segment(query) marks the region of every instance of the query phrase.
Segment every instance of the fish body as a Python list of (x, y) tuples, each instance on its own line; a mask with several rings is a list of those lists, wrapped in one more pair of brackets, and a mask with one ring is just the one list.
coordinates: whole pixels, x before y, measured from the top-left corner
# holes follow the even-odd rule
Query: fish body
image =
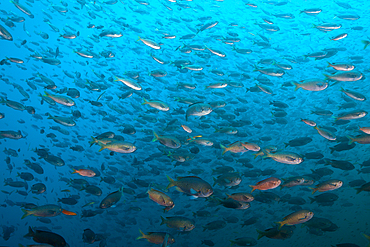
[(312, 211), (306, 210), (301, 210), (296, 212), (295, 212), (286, 216), (283, 221), (277, 222), (279, 225), (279, 230), (282, 226), (287, 225), (289, 226), (294, 225), (304, 223), (308, 221), (312, 218), (314, 214)]
[(187, 109), (186, 114), (186, 121), (188, 121), (188, 118), (191, 116), (204, 116), (209, 114), (212, 112), (212, 108), (209, 104), (201, 103), (197, 103), (192, 105)]
[(168, 175), (167, 177), (169, 181), (169, 184), (166, 189), (168, 189), (174, 186), (178, 188), (176, 189), (184, 193), (194, 197), (208, 197), (212, 195), (213, 194), (213, 190), (210, 184), (198, 177), (194, 176), (181, 177), (177, 177), (177, 181), (173, 180)]
[(98, 208), (105, 209), (109, 208), (113, 206), (121, 200), (123, 188), (120, 189), (120, 190), (113, 192), (106, 196), (101, 202)]
[(272, 153), (266, 152), (264, 157), (268, 157), (280, 163), (290, 164), (295, 165), (299, 164), (303, 162), (303, 158), (299, 155), (295, 153), (292, 152), (278, 151), (274, 153)]
[(57, 205), (49, 204), (47, 205), (39, 206), (29, 210), (23, 209), (21, 210), (25, 213), (24, 214), (21, 219), (23, 219), (28, 216), (32, 215), (38, 217), (53, 217), (58, 215), (61, 214), (63, 209), (59, 206)]
[(281, 180), (277, 178), (271, 177), (269, 178), (268, 178), (258, 182), (256, 185), (250, 185), (250, 186), (252, 189), (251, 193), (252, 192), (257, 189), (258, 190), (268, 190), (276, 188), (281, 184)]

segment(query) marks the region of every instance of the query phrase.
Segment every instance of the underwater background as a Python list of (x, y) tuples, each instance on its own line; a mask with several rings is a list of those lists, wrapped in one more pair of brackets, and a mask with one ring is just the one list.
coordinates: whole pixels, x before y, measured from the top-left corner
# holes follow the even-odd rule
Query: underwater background
[(365, 246), (369, 244), (370, 139), (369, 106), (370, 3), (366, 0), (352, 1), (243, 1), (239, 0), (211, 1), (146, 0), (70, 1), (33, 0), (7, 1), (0, 2), (0, 75), (1, 83), (0, 118), (1, 184), (0, 203), (0, 246), (287, 246), (335, 246), (342, 247)]

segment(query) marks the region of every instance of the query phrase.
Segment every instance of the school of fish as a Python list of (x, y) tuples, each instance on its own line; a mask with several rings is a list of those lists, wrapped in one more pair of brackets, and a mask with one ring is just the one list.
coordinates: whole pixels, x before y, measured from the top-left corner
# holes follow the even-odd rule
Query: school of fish
[(0, 78), (2, 86), (0, 98), (0, 136), (2, 168), (0, 246), (97, 246), (101, 247), (124, 246), (318, 246), (357, 247), (370, 245), (369, 215), (367, 205), (370, 189), (370, 123), (368, 119), (370, 86), (370, 65), (368, 60), (370, 48), (370, 4), (365, 1), (258, 0), (254, 1), (240, 0), (91, 0), (13, 0), (0, 2)]

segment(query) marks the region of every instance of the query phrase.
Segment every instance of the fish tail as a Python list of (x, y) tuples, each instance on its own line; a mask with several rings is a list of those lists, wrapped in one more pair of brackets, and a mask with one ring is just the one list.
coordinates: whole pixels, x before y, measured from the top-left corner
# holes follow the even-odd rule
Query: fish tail
[(161, 225), (165, 224), (166, 220), (161, 216), (161, 224), (159, 225)]
[(280, 230), (282, 227), (283, 225), (284, 227), (285, 223), (284, 221), (280, 221), (275, 223), (279, 224), (278, 230)]
[(364, 49), (368, 48), (366, 47), (370, 45), (370, 42), (369, 42), (365, 40), (360, 41), (364, 44), (365, 44)]
[(257, 229), (256, 232), (257, 230), (258, 235), (257, 240), (258, 240), (265, 236), (265, 233), (264, 232)]
[(295, 82), (291, 82), (295, 85), (295, 87), (294, 91), (296, 91), (301, 87), (299, 83)]
[(137, 237), (136, 240), (143, 239), (147, 238), (146, 237), (146, 236), (141, 230), (140, 228), (139, 231), (141, 235), (142, 236)]
[(48, 92), (44, 91), (45, 95), (44, 96), (50, 97), (51, 96)]
[(327, 67), (332, 67), (332, 65), (329, 61), (328, 63), (327, 61), (328, 65)]
[(91, 135), (92, 140), (89, 142), (90, 146), (90, 148), (93, 144), (98, 143), (98, 140), (92, 136)]
[(22, 210), (24, 214), (24, 215), (20, 218), (23, 219), (28, 216), (33, 214), (32, 213), (32, 212), (28, 210), (22, 209)]
[(31, 227), (29, 225), (28, 233), (25, 235), (23, 236), (26, 237), (33, 237), (35, 234)]
[(222, 155), (224, 155), (228, 150), (229, 149), (221, 144), (220, 145), (220, 146), (222, 150)]
[(319, 190), (316, 188), (309, 187), (309, 189), (312, 189), (312, 194), (313, 194), (317, 191)]
[(152, 143), (153, 142), (157, 141), (159, 137), (155, 132), (154, 130), (153, 132), (154, 138), (152, 139)]
[(143, 97), (144, 103), (143, 101), (142, 105), (148, 104), (148, 101), (144, 98)]
[(168, 189), (172, 187), (175, 186), (175, 181), (167, 175), (166, 175), (169, 182), (168, 186), (165, 188)]
[(252, 188), (251, 193), (256, 190), (255, 186), (251, 185), (248, 186)]
[(324, 74), (323, 75), (327, 78), (325, 79), (330, 79), (330, 75)]
[(53, 116), (49, 113), (45, 113), (49, 116), (48, 117), (47, 119), (53, 119)]
[(355, 188), (356, 190), (356, 194), (358, 194), (363, 190), (360, 188)]
[(366, 239), (370, 241), (370, 236), (364, 233), (361, 234), (366, 238)]
[(315, 201), (315, 198), (309, 197), (310, 201), (310, 205), (311, 204)]
[(73, 172), (70, 174), (74, 174), (77, 173), (77, 170), (73, 168), (72, 167)]
[(354, 138), (348, 135), (346, 136), (349, 140), (348, 145), (352, 145), (350, 144), (354, 143)]
[(102, 143), (98, 143), (98, 145), (102, 148), (99, 149), (99, 153), (100, 152), (105, 149), (106, 149), (106, 146)]

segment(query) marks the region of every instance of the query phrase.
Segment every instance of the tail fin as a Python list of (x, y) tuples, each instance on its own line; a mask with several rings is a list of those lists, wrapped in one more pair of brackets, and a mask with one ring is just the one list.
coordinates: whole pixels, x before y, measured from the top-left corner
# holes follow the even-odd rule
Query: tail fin
[(91, 135), (92, 141), (89, 142), (90, 146), (90, 147), (96, 143), (98, 143), (98, 140), (92, 136)]
[[(23, 219), (28, 216), (33, 214), (32, 213), (32, 212), (28, 210), (22, 209), (22, 210), (24, 214), (21, 218), (22, 219)], [(32, 229), (31, 230), (32, 232)]]
[(265, 232), (261, 231), (257, 229), (258, 230), (256, 230), (259, 235), (258, 234), (257, 240), (258, 240), (265, 236)]
[(98, 143), (98, 145), (102, 148), (99, 149), (99, 153), (100, 152), (105, 149), (106, 149), (106, 146), (102, 143)]
[(28, 233), (25, 235), (23, 236), (26, 237), (33, 237), (35, 234), (31, 227), (29, 225)]
[(175, 181), (167, 175), (167, 178), (169, 182), (168, 186), (165, 188), (168, 189), (172, 187), (175, 186)]
[(301, 87), (299, 83), (295, 82), (291, 82), (295, 85), (295, 87), (294, 91), (296, 91)]
[(285, 223), (284, 221), (280, 221), (275, 223), (279, 225), (278, 228), (279, 231), (283, 225), (284, 227)]
[[(370, 241), (370, 236), (365, 234), (366, 233), (362, 233), (362, 234), (366, 239)], [(368, 247), (370, 246), (370, 245), (369, 243)]]
[(153, 137), (152, 142), (154, 142), (158, 140), (159, 136), (153, 131), (154, 139)]
[(312, 189), (312, 194), (313, 194), (317, 191), (319, 190), (317, 188), (313, 188), (309, 187), (309, 189)]
[(136, 240), (143, 239), (147, 238), (146, 237), (146, 236), (139, 228), (139, 231), (141, 235), (142, 236), (137, 237)]
[(159, 225), (161, 225), (165, 224), (166, 220), (161, 216), (161, 224)]
[(346, 137), (349, 139), (348, 145), (350, 145), (355, 142), (353, 137), (347, 135)]
[(252, 189), (251, 193), (256, 190), (255, 186), (251, 185), (248, 186), (252, 188)]
[(222, 155), (223, 155), (228, 151), (227, 147), (226, 147), (221, 144), (220, 145), (220, 146), (222, 150)]
[(143, 105), (148, 104), (148, 99), (147, 101), (144, 97), (143, 99), (145, 101), (141, 104)]
[(357, 192), (355, 193), (358, 194), (363, 190), (360, 188), (355, 188)]
[(368, 45), (369, 47), (370, 43), (370, 42), (365, 40), (360, 41), (364, 44), (365, 44), (364, 49), (366, 49)]

